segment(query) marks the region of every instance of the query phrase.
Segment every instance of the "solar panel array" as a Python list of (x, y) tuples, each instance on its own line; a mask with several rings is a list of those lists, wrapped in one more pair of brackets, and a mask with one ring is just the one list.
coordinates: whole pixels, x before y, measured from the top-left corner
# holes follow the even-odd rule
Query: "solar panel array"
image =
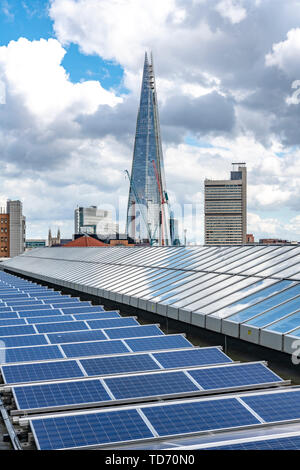
[(300, 418), (300, 408), (297, 404), (300, 394), (293, 390), (293, 397), (286, 392), (258, 392), (258, 389), (282, 388), (286, 383), (262, 362), (242, 364), (235, 363), (218, 347), (195, 348), (183, 334), (165, 335), (158, 325), (140, 325), (134, 316), (122, 317), (117, 310), (105, 311), (103, 307), (94, 305), (0, 271), (0, 365), (2, 380), (0, 392), (11, 397), (11, 416), (18, 417), (19, 423), (29, 424), (37, 449), (66, 449), (154, 441), (177, 436), (256, 426), (269, 422)]

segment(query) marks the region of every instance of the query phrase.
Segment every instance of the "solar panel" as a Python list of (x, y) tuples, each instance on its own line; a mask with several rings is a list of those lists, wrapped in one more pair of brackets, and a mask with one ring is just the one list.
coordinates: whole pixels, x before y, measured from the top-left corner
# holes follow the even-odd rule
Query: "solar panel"
[(242, 386), (278, 382), (282, 380), (263, 364), (259, 363), (237, 364), (229, 366), (205, 368), (199, 370), (189, 371), (189, 374), (206, 390), (224, 388), (230, 388)]
[(101, 319), (99, 319), (91, 321), (87, 321), (87, 323), (91, 329), (97, 329), (115, 327), (130, 326), (139, 325), (139, 324), (135, 318), (129, 318), (131, 317), (127, 318), (107, 319), (99, 320)]
[(48, 343), (44, 335), (42, 335), (34, 334), (36, 335), (20, 336), (1, 337), (1, 343), (4, 343), (5, 347), (10, 348), (8, 347), (13, 347), (30, 346), (48, 344)]
[(143, 407), (142, 410), (152, 425), (160, 436), (165, 436), (192, 433), (196, 432), (221, 429), (236, 427), (254, 424), (259, 424), (258, 419), (252, 414), (240, 403), (233, 397), (228, 399), (209, 400), (194, 402), (189, 402), (149, 407)]
[(22, 383), (38, 381), (80, 377), (85, 376), (76, 361), (72, 360), (64, 361), (49, 362), (26, 364), (2, 366), (2, 373), (5, 383)]
[(107, 354), (128, 353), (129, 351), (122, 341), (116, 340), (108, 341), (104, 341), (81, 343), (75, 343), (62, 345), (62, 349), (67, 357), (78, 357), (103, 355)]
[(164, 349), (170, 349), (191, 348), (192, 344), (182, 335), (161, 335), (161, 336), (145, 338), (130, 339), (126, 339), (126, 343), (134, 352)]
[(106, 340), (107, 338), (101, 330), (88, 330), (86, 331), (81, 331), (66, 333), (62, 333), (48, 334), (49, 341), (53, 344), (73, 343), (78, 342), (76, 343), (84, 342), (100, 340)]
[(18, 310), (19, 316), (24, 318), (27, 317), (34, 317), (47, 316), (62, 315), (62, 313), (57, 309), (44, 309), (40, 310), (28, 310), (22, 311)]
[(278, 421), (298, 419), (300, 418), (300, 391), (292, 391), (285, 393), (273, 393), (241, 397), (243, 402), (244, 402), (249, 406), (260, 416), (267, 422), (271, 422)]
[(36, 332), (32, 325), (22, 325), (18, 326), (14, 326), (0, 327), (0, 337), (6, 336), (10, 336), (25, 335), (35, 334)]
[(112, 400), (99, 380), (80, 380), (82, 381), (63, 382), (39, 385), (16, 387), (14, 389), (14, 393), (17, 409), (25, 410), (54, 407), (62, 407), (67, 405), (93, 403)]
[(80, 362), (84, 368), (88, 376), (103, 375), (111, 375), (121, 373), (140, 371), (147, 371), (156, 370), (160, 369), (158, 365), (150, 356), (145, 354), (135, 355), (114, 356), (99, 358), (84, 359), (80, 360)]
[(74, 321), (72, 322), (53, 323), (47, 324), (42, 324), (36, 325), (36, 327), (39, 333), (60, 332), (66, 331), (87, 330), (88, 326), (83, 322), (79, 321)]
[(4, 363), (20, 362), (35, 361), (42, 360), (63, 358), (62, 354), (58, 347), (54, 345), (50, 345), (46, 346), (23, 347), (15, 348), (10, 348), (5, 351), (4, 359)]
[(109, 338), (114, 339), (121, 338), (140, 337), (144, 336), (165, 335), (156, 325), (147, 325), (145, 326), (123, 327), (122, 328), (106, 329), (105, 332)]
[(28, 299), (24, 299), (20, 301), (6, 301), (6, 305), (14, 307), (31, 307), (38, 308), (42, 306), (44, 306), (43, 305), (42, 301), (32, 300), (29, 297)]
[(57, 316), (33, 317), (27, 318), (27, 322), (30, 324), (55, 323), (59, 322), (74, 321), (73, 317), (70, 315), (60, 315), (62, 316), (55, 315)]
[(3, 319), (7, 319), (18, 318), (18, 314), (15, 312), (10, 311), (4, 312), (1, 311), (0, 314), (0, 318)]
[(26, 324), (25, 320), (23, 319), (16, 318), (6, 319), (2, 319), (2, 317), (0, 317), (0, 327), (5, 326), (10, 326), (17, 325)]
[(110, 311), (106, 312), (101, 312), (89, 313), (73, 314), (74, 318), (76, 318), (76, 320), (88, 320), (99, 319), (116, 318), (120, 318), (120, 314), (118, 312), (114, 311), (108, 312)]
[(157, 353), (153, 353), (153, 357), (165, 368), (183, 367), (214, 364), (221, 363), (231, 363), (232, 361), (229, 357), (224, 354), (219, 348), (197, 348), (184, 351), (172, 351)]
[[(104, 311), (103, 307), (99, 306), (87, 306), (83, 307), (77, 306), (65, 308), (62, 309), (63, 312), (68, 314), (73, 313), (86, 313), (99, 312)], [(72, 309), (72, 313), (71, 311)]]
[(67, 416), (55, 418), (48, 418), (32, 420), (31, 425), (33, 432), (36, 437), (37, 447), (42, 450), (61, 449), (73, 448), (128, 441), (144, 439), (153, 437), (152, 433), (147, 426), (136, 410), (131, 409), (129, 410), (119, 410), (113, 413), (109, 412)]
[(123, 399), (155, 396), (176, 394), (188, 392), (199, 391), (199, 388), (182, 372), (161, 372), (163, 373), (150, 374), (132, 375), (124, 377), (109, 378), (104, 380), (116, 399)]
[(245, 442), (234, 443), (226, 445), (210, 447), (206, 449), (213, 450), (300, 450), (300, 436), (290, 436), (279, 438), (273, 436), (266, 439), (261, 439), (257, 438), (257, 440)]
[(0, 314), (7, 312), (12, 312), (12, 309), (9, 307), (0, 307)]

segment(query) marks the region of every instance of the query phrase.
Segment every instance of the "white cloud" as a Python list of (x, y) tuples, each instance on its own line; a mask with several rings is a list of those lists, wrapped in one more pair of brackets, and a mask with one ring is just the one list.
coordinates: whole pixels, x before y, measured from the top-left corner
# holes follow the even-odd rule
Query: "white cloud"
[(283, 41), (273, 44), (272, 48), (272, 52), (268, 53), (265, 58), (265, 62), (267, 66), (275, 66), (284, 71), (288, 75), (296, 79), (300, 79), (300, 64), (299, 60), (300, 50), (300, 28), (295, 28), (290, 30), (287, 34), (287, 39)]
[(232, 24), (236, 24), (239, 23), (246, 18), (247, 14), (247, 13), (246, 9), (242, 6), (242, 2), (239, 0), (221, 0), (216, 6), (215, 8), (218, 13), (225, 18), (231, 21)]
[(21, 37), (18, 41), (12, 41), (6, 46), (0, 47), (0, 75), (6, 86), (6, 93), (21, 100), (30, 112), (38, 119), (40, 124), (48, 124), (63, 113), (67, 113), (70, 118), (80, 114), (91, 114), (95, 112), (99, 105), (107, 104), (112, 106), (122, 100), (112, 93), (102, 88), (99, 82), (89, 81), (74, 84), (70, 81), (65, 69), (61, 66), (61, 62), (66, 52), (59, 42), (54, 39), (31, 41)]

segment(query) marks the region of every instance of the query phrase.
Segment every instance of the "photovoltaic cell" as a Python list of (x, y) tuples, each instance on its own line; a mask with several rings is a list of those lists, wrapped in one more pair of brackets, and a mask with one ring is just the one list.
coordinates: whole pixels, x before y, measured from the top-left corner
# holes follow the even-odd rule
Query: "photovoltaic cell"
[(0, 315), (1, 320), (6, 319), (18, 318), (18, 316), (16, 312), (9, 311), (5, 312), (2, 312), (1, 310)]
[(89, 376), (102, 375), (110, 375), (129, 372), (155, 370), (159, 369), (158, 364), (149, 356), (145, 354), (140, 355), (132, 355), (116, 356), (100, 358), (82, 359), (80, 362)]
[(80, 331), (67, 333), (63, 333), (49, 334), (47, 335), (49, 339), (52, 344), (75, 343), (102, 340), (108, 340), (101, 330), (88, 330), (86, 331)]
[(62, 382), (49, 384), (28, 386), (19, 387), (15, 387), (14, 390), (16, 400), (17, 408), (24, 410), (52, 407), (59, 407), (68, 405), (90, 403), (94, 403), (111, 400), (107, 392), (99, 380), (81, 380), (83, 381)]
[(72, 316), (70, 315), (63, 315), (59, 316), (55, 315), (57, 316), (35, 317), (33, 317), (27, 318), (27, 322), (30, 324), (55, 323), (60, 322), (64, 322), (69, 321), (74, 322), (74, 320)]
[(133, 375), (124, 377), (109, 378), (104, 381), (106, 382), (116, 399), (124, 399), (142, 397), (176, 394), (180, 393), (197, 391), (200, 389), (182, 372), (165, 372), (161, 373), (153, 374)]
[(7, 349), (4, 356), (4, 363), (19, 362), (35, 361), (42, 360), (63, 358), (62, 354), (58, 347), (54, 345), (48, 346), (41, 346), (13, 348)]
[(300, 391), (292, 391), (294, 392), (264, 394), (244, 397), (241, 397), (244, 402), (248, 405), (267, 422), (281, 421), (300, 418)]
[(114, 339), (121, 338), (140, 337), (145, 336), (164, 335), (164, 333), (155, 325), (145, 325), (147, 326), (124, 327), (121, 328), (107, 329), (105, 331), (109, 338)]
[(35, 335), (23, 336), (19, 336), (1, 337), (0, 341), (8, 348), (12, 347), (31, 346), (39, 345), (48, 344), (46, 339), (44, 335), (40, 335), (36, 334)]
[(219, 348), (201, 348), (197, 349), (191, 349), (184, 351), (174, 351), (157, 353), (153, 353), (153, 355), (159, 362), (162, 366), (166, 368), (181, 367), (196, 366), (223, 363), (231, 363), (232, 361), (229, 357), (224, 354)]
[(142, 410), (160, 436), (183, 434), (216, 429), (222, 429), (260, 423), (249, 411), (234, 398), (209, 401), (195, 402), (149, 407), (143, 407)]
[(227, 445), (215, 447), (209, 447), (208, 450), (300, 450), (300, 436), (288, 436), (290, 437), (274, 438), (275, 437), (262, 440), (258, 440), (249, 442), (242, 442), (235, 444), (234, 443)]
[(115, 327), (132, 326), (139, 325), (135, 318), (118, 318), (116, 319), (106, 319), (100, 320), (87, 321), (87, 323), (91, 329), (97, 329)]
[(36, 332), (32, 325), (22, 325), (18, 326), (14, 326), (0, 327), (0, 339), (4, 336), (11, 336), (26, 335), (35, 334)]
[(0, 318), (0, 327), (3, 326), (10, 326), (26, 324), (25, 320), (23, 319), (14, 318), (8, 319), (2, 319), (1, 315)]
[(36, 317), (47, 316), (62, 315), (62, 313), (57, 309), (46, 309), (44, 310), (35, 310), (33, 311), (29, 310), (23, 311), (19, 311), (19, 316), (22, 317)]
[(66, 331), (87, 330), (88, 326), (83, 322), (78, 321), (74, 321), (72, 322), (53, 323), (49, 324), (42, 324), (36, 325), (36, 327), (39, 333), (60, 332)]
[(65, 313), (70, 314), (74, 313), (75, 314), (82, 313), (86, 313), (99, 312), (104, 311), (103, 307), (99, 306), (88, 306), (82, 307), (75, 305), (77, 306), (64, 308), (61, 310)]
[(103, 355), (108, 354), (127, 353), (130, 351), (126, 347), (121, 341), (117, 340), (110, 341), (103, 341), (82, 343), (78, 343), (68, 344), (62, 345), (62, 348), (67, 357), (78, 357)]
[(110, 311), (106, 312), (101, 312), (74, 314), (73, 315), (76, 320), (90, 320), (99, 319), (116, 318), (120, 318), (120, 314), (118, 312), (114, 311), (108, 312)]
[(229, 388), (250, 385), (269, 383), (282, 381), (279, 377), (262, 364), (256, 363), (258, 364), (238, 364), (230, 366), (206, 368), (198, 370), (189, 371), (189, 374), (206, 390), (224, 388)]
[(129, 339), (125, 341), (128, 345), (134, 352), (155, 350), (164, 349), (170, 349), (191, 348), (192, 344), (182, 335), (161, 335), (161, 336), (145, 338)]
[(43, 450), (74, 448), (84, 446), (89, 446), (143, 439), (153, 437), (152, 433), (147, 426), (136, 410), (132, 409), (130, 410), (119, 410), (116, 412), (108, 412), (80, 415), (74, 415), (55, 418), (46, 418), (31, 421), (31, 425), (38, 442), (38, 447)]
[(68, 361), (64, 361), (48, 362), (29, 364), (12, 365), (2, 366), (2, 373), (5, 383), (23, 383), (30, 382), (47, 380), (75, 378), (84, 376), (83, 372), (75, 361), (70, 360)]

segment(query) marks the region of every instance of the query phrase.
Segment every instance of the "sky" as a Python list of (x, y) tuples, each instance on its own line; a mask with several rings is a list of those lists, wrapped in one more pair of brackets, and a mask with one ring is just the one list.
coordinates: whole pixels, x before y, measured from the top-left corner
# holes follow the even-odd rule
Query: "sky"
[(187, 228), (187, 241), (203, 243), (203, 193), (204, 179), (225, 179), (229, 177), (232, 162), (246, 162), (248, 173), (248, 233), (253, 233), (256, 240), (267, 237), (300, 240), (300, 0), (151, 0), (0, 0), (0, 205), (4, 206), (7, 198), (22, 200), (27, 222), (27, 238), (46, 238), (49, 227), (54, 233), (59, 226), (63, 238), (71, 238), (74, 224), (73, 217), (76, 206), (96, 205), (103, 208), (117, 208), (123, 230), (129, 187), (123, 171), (131, 167), (142, 72), (145, 51), (153, 51), (168, 195), (173, 207), (184, 211), (184, 219), (179, 229)]

